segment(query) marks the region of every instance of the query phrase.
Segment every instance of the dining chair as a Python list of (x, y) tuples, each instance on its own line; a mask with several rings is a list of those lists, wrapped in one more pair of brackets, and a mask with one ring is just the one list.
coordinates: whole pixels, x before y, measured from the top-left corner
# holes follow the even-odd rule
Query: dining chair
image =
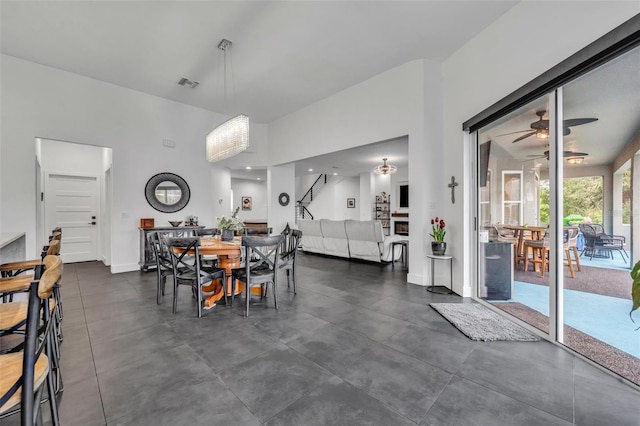
[[(199, 318), (202, 317), (203, 301), (203, 296), (202, 287), (207, 285), (212, 281), (218, 279), (222, 280), (223, 286), (226, 281), (226, 274), (225, 269), (219, 268), (210, 268), (205, 269), (201, 267), (201, 261), (199, 251), (201, 241), (200, 237), (180, 237), (174, 238), (165, 236), (165, 241), (170, 250), (172, 265), (172, 270), (174, 286), (173, 305), (173, 312), (175, 315), (177, 308), (178, 285), (188, 285), (192, 288), (192, 292), (197, 300), (197, 313)], [(226, 290), (224, 293), (225, 302), (227, 302)]]
[[(19, 275), (25, 272), (32, 270), (42, 263), (43, 256), (39, 259), (35, 259), (5, 263), (0, 266), (0, 272), (3, 277), (14, 276)], [(58, 255), (60, 252), (60, 248), (61, 240), (52, 240), (48, 246), (45, 255)]]
[(292, 275), (294, 294), (297, 294), (296, 289), (296, 276), (295, 272), (296, 268), (296, 257), (302, 236), (302, 231), (294, 229), (287, 234), (281, 234), (284, 236), (280, 251), (279, 270), (286, 270), (288, 289), (290, 285), (290, 275)]
[[(528, 271), (528, 263), (533, 262), (535, 272), (537, 268), (539, 264), (541, 277), (544, 277), (545, 272), (549, 266), (549, 255), (550, 243), (548, 233), (545, 232), (543, 238), (539, 240), (525, 240), (524, 244), (525, 248), (525, 271)], [(563, 229), (563, 238), (564, 266), (567, 266), (570, 272), (571, 278), (575, 278), (575, 271), (573, 267), (573, 261), (571, 255), (570, 239), (573, 233), (568, 229)], [(530, 253), (532, 257), (528, 257)]]
[[(198, 229), (194, 230), (194, 235), (202, 237), (214, 237), (220, 234), (220, 230), (217, 228), (204, 228), (202, 229)], [(218, 263), (218, 257), (215, 255), (201, 255), (202, 266), (208, 268), (213, 268), (217, 267)]]
[(172, 275), (173, 271), (173, 267), (171, 253), (166, 245), (161, 231), (158, 231), (153, 233), (150, 237), (156, 263), (157, 283), (157, 304), (160, 304), (165, 293), (166, 280), (167, 276)]
[(24, 341), (14, 349), (0, 356), (0, 370), (2, 374), (0, 378), (0, 419), (20, 412), (21, 425), (42, 424), (41, 405), (44, 386), (46, 382), (52, 422), (57, 426), (59, 422), (56, 394), (61, 391), (61, 382), (55, 383), (54, 370), (59, 370), (59, 352), (54, 352), (55, 324), (52, 306), (55, 302), (52, 296), (54, 284), (59, 283), (62, 273), (62, 260), (56, 256), (48, 256), (45, 260), (46, 266), (41, 276), (37, 273), (30, 285), (28, 301), (15, 302), (0, 304), (0, 317), (3, 327), (8, 327), (10, 320), (16, 323), (11, 328), (18, 326), (24, 330)]
[(272, 283), (274, 299), (274, 306), (277, 310), (277, 272), (279, 267), (281, 243), (284, 238), (282, 235), (260, 237), (256, 236), (244, 236), (241, 243), (245, 254), (245, 267), (232, 270), (232, 304), (236, 286), (236, 281), (242, 281), (245, 285), (245, 316), (249, 317), (249, 309), (251, 294), (251, 287), (260, 285), (261, 289), (260, 295), (262, 299), (265, 295), (265, 285)]

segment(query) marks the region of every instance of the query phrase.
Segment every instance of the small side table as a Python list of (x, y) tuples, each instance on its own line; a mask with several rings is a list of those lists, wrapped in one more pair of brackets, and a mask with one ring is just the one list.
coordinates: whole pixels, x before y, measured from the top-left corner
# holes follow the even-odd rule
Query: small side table
[(408, 246), (409, 240), (399, 240), (391, 242), (392, 262), (392, 269), (396, 268), (395, 267), (395, 246), (400, 244), (401, 248), (401, 260), (405, 269), (409, 268), (408, 267)]
[[(426, 290), (433, 293), (442, 294), (453, 294), (452, 287), (452, 256), (446, 255), (439, 255), (427, 254), (427, 258), (431, 259), (431, 286), (426, 288)], [(450, 267), (450, 287), (446, 289), (446, 286), (437, 286), (440, 287), (444, 287), (447, 291), (445, 292), (440, 289), (437, 289), (435, 285), (435, 260), (440, 260), (449, 261)]]

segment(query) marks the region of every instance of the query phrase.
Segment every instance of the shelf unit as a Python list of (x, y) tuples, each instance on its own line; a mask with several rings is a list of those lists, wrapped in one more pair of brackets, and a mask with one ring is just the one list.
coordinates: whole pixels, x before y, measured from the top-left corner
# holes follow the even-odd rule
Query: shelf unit
[(390, 207), (389, 196), (386, 196), (386, 198), (382, 198), (382, 196), (376, 196), (373, 215), (375, 220), (381, 221), (384, 236), (390, 235)]

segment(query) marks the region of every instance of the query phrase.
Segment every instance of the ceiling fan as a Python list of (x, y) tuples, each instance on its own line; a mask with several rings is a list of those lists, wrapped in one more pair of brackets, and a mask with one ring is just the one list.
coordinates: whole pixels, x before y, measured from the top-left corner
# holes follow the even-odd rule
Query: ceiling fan
[[(567, 159), (578, 158), (582, 158), (589, 155), (589, 154), (584, 152), (568, 151), (563, 151), (563, 157)], [(549, 160), (549, 150), (547, 150), (541, 155), (529, 155), (526, 157), (530, 157), (533, 159), (545, 158), (545, 159)]]
[[(546, 114), (546, 110), (540, 110), (535, 113), (539, 117), (538, 121), (534, 121), (530, 126), (531, 130), (523, 130), (500, 135), (498, 136), (503, 136), (525, 132), (528, 132), (512, 141), (513, 144), (534, 135), (540, 139), (548, 139), (549, 135), (549, 120), (542, 117)], [(572, 119), (563, 120), (563, 135), (565, 136), (571, 133), (570, 127), (590, 123), (598, 120), (598, 118), (576, 118)]]

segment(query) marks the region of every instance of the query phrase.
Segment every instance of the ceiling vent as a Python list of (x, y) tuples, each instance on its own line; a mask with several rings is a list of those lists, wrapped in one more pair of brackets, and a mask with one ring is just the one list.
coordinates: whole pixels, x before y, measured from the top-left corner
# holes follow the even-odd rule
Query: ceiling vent
[(185, 87), (189, 87), (193, 89), (199, 85), (199, 82), (190, 80), (186, 78), (180, 78), (177, 83), (177, 84)]

